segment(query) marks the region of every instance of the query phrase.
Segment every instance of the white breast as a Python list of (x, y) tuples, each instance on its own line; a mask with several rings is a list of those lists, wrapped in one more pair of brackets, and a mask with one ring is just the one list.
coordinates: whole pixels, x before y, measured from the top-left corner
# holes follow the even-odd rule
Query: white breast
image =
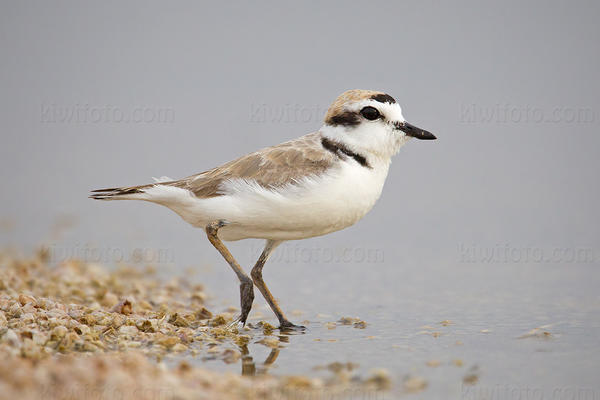
[(354, 224), (370, 210), (380, 196), (389, 167), (389, 161), (367, 168), (350, 159), (342, 162), (322, 176), (304, 179), (296, 184), (273, 190), (264, 188), (252, 181), (234, 180), (227, 183), (224, 188), (227, 195), (205, 199), (197, 199), (192, 206), (177, 211), (185, 220), (198, 227), (203, 227), (213, 220), (224, 219), (230, 224), (220, 230), (220, 236), (225, 240), (237, 240), (247, 238), (261, 238), (279, 240), (290, 240), (318, 236), (342, 229)]

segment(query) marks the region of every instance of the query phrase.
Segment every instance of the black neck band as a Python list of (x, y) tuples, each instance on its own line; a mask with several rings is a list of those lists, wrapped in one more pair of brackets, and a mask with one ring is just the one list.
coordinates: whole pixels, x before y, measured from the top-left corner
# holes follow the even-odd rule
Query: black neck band
[(351, 157), (356, 161), (363, 167), (371, 168), (365, 157), (352, 151), (342, 144), (331, 140), (325, 137), (322, 137), (321, 142), (324, 148), (340, 157), (343, 155)]

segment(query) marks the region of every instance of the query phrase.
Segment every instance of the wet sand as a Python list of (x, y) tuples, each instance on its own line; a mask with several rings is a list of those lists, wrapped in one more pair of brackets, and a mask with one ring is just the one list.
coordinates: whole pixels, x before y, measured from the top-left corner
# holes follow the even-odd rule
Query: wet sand
[[(402, 269), (379, 266), (376, 274), (365, 274), (363, 265), (328, 266), (320, 281), (289, 266), (287, 271), (273, 269), (269, 283), (284, 297), (283, 305), (292, 321), (308, 326), (305, 332), (280, 332), (267, 306), (257, 297), (247, 328), (230, 324), (238, 310), (233, 301), (237, 300), (235, 279), (225, 267), (191, 276), (182, 271), (179, 277), (141, 265), (114, 268), (71, 259), (51, 266), (46, 253), (41, 252), (28, 258), (5, 253), (0, 256), (0, 354), (4, 361), (0, 369), (0, 393), (7, 398), (224, 398), (309, 399), (334, 398), (391, 399), (406, 396), (418, 398), (460, 398), (464, 399), (509, 398), (516, 392), (522, 398), (564, 398), (597, 396), (598, 324), (598, 298), (592, 279), (583, 284), (574, 272), (561, 266), (504, 266), (503, 270), (470, 265), (427, 267), (405, 265)], [(348, 276), (342, 287), (331, 287), (341, 267)], [(597, 275), (593, 266), (581, 266), (579, 274)]]
[[(35, 399), (42, 398), (70, 399), (74, 398), (177, 399), (197, 398), (244, 399), (330, 398), (334, 396), (370, 396), (389, 389), (391, 385), (389, 373), (384, 370), (374, 371), (365, 377), (352, 373), (356, 366), (351, 363), (333, 363), (321, 366), (324, 378), (293, 374), (273, 375), (267, 373), (268, 367), (276, 361), (280, 348), (289, 343), (289, 334), (282, 333), (266, 321), (256, 321), (244, 327), (232, 323), (234, 308), (213, 314), (205, 305), (206, 295), (202, 286), (190, 284), (182, 278), (161, 283), (151, 269), (121, 268), (111, 271), (102, 266), (71, 260), (54, 267), (48, 266), (45, 253), (41, 252), (30, 258), (17, 258), (2, 254), (0, 276), (0, 355), (4, 361), (0, 364), (0, 392), (3, 398)], [(270, 351), (268, 358), (257, 366), (247, 349), (250, 343), (262, 346)], [(210, 360), (237, 367), (241, 373), (211, 371), (204, 363)], [(360, 327), (361, 321), (346, 318), (338, 324)]]

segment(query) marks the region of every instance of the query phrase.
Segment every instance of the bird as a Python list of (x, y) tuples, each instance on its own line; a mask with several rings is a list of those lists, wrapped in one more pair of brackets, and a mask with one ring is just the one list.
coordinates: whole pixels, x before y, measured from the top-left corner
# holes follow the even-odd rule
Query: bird
[[(322, 127), (317, 131), (243, 156), (220, 166), (179, 180), (161, 179), (149, 184), (93, 190), (90, 198), (101, 200), (141, 200), (158, 204), (171, 209), (192, 226), (203, 229), (208, 239), (235, 272), (240, 283), (240, 299), (241, 313), (234, 321), (245, 325), (254, 300), (254, 285), (258, 288), (277, 318), (281, 330), (303, 330), (303, 326), (292, 324), (285, 315), (263, 279), (263, 267), (275, 249), (284, 241), (299, 240), (324, 235), (352, 226), (370, 211), (380, 196), (388, 173), (392, 158), (409, 139), (434, 140), (436, 136), (407, 122), (403, 116), (401, 107), (392, 96), (380, 91), (354, 89), (346, 91), (337, 97), (327, 110)], [(265, 247), (248, 276), (223, 242), (244, 239), (265, 239)]]

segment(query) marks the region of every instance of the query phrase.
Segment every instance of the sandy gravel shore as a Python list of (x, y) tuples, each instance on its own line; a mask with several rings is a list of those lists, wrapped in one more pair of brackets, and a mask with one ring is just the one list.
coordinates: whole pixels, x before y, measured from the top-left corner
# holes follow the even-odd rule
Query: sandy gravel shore
[(206, 352), (229, 363), (243, 362), (244, 347), (255, 337), (254, 332), (259, 331), (265, 345), (276, 345), (277, 339), (269, 340), (274, 330), (268, 323), (261, 322), (248, 329), (230, 325), (233, 317), (232, 311), (215, 314), (206, 307), (206, 295), (202, 286), (189, 284), (185, 279), (174, 279), (168, 283), (158, 280), (151, 269), (124, 267), (114, 270), (99, 265), (73, 260), (54, 266), (48, 265), (46, 254), (42, 251), (28, 259), (0, 253), (0, 358), (0, 398), (15, 399), (297, 399), (341, 398), (377, 393), (390, 387), (390, 381), (385, 370), (363, 379), (350, 375), (351, 366), (331, 365), (331, 379), (314, 378), (303, 376), (279, 376), (263, 375), (251, 377), (213, 371), (191, 365), (187, 360)]

